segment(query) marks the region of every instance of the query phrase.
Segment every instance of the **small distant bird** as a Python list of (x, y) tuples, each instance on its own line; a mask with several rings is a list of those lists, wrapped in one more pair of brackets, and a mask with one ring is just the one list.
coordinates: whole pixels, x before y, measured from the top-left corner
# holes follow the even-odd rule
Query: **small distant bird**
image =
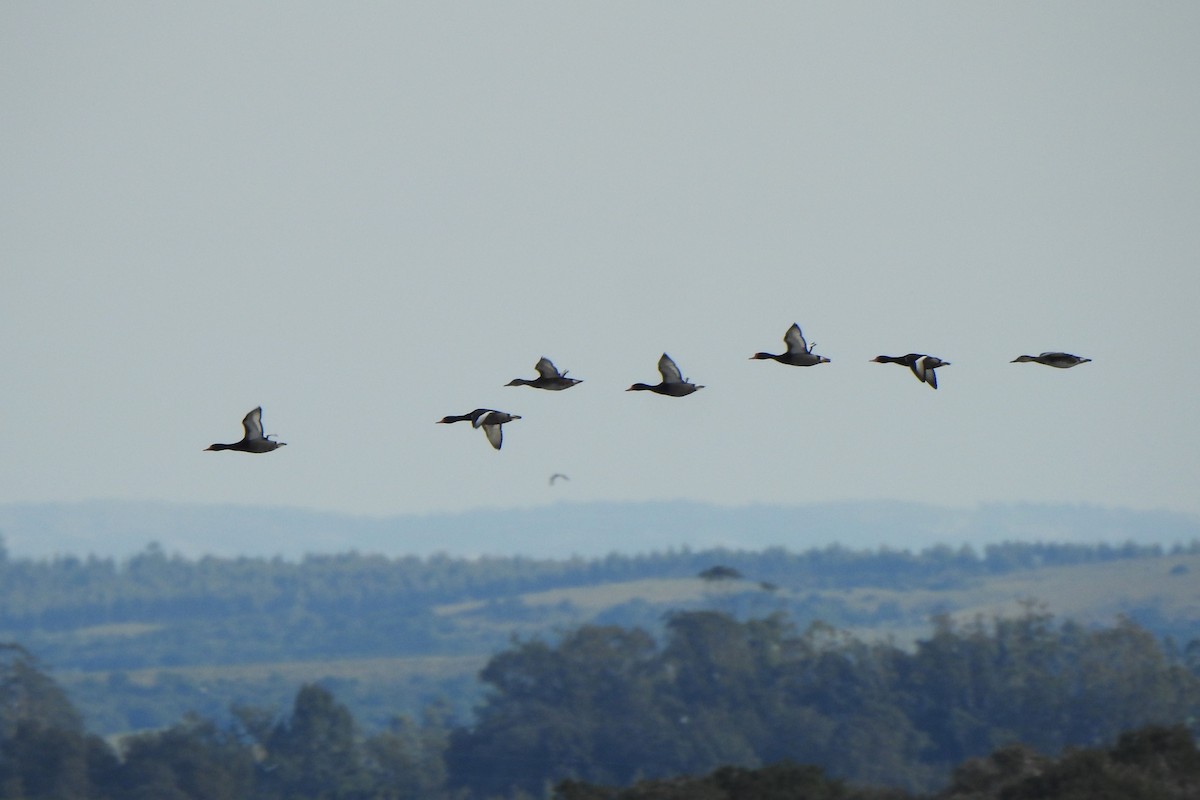
[(1080, 364), (1090, 362), (1091, 358), (1084, 358), (1064, 352), (1042, 352), (1039, 356), (1022, 355), (1009, 363), (1033, 362), (1061, 369), (1071, 368)]
[(697, 385), (682, 377), (680, 370), (672, 359), (665, 353), (659, 358), (658, 369), (662, 377), (662, 382), (655, 385), (650, 385), (643, 383), (634, 383), (627, 391), (650, 391), (658, 394), (676, 397), (686, 396), (705, 386)]
[(882, 363), (896, 363), (908, 366), (919, 381), (926, 383), (937, 390), (936, 368), (950, 365), (950, 362), (946, 362), (937, 357), (923, 354), (909, 353), (903, 356), (891, 356), (881, 355), (874, 358), (871, 362)]
[(830, 363), (830, 359), (817, 355), (812, 351), (816, 344), (808, 345), (798, 324), (794, 324), (788, 329), (783, 338), (787, 348), (785, 352), (780, 354), (772, 354), (764, 352), (759, 352), (750, 357), (753, 360), (761, 360), (772, 359), (784, 364), (796, 366), (810, 366), (822, 363)]
[(549, 485), (553, 486), (556, 480), (560, 480), (558, 479), (569, 481), (570, 479), (568, 476), (562, 473), (553, 473), (549, 478)]
[(500, 450), (502, 445), (502, 424), (521, 419), (521, 416), (498, 411), (490, 411), (476, 423), (472, 423), (478, 427), (482, 427), (487, 439), (496, 450)]
[(558, 391), (569, 388), (583, 381), (579, 379), (567, 377), (567, 371), (560, 372), (549, 359), (544, 356), (534, 365), (539, 377), (532, 379), (515, 378), (505, 386), (525, 386), (554, 391)]
[(262, 422), (261, 423), (262, 410), (261, 405), (248, 413), (243, 420), (244, 436), (240, 441), (230, 444), (215, 443), (209, 446), (205, 451), (233, 450), (252, 453), (267, 453), (287, 444), (287, 443), (272, 441), (268, 436), (264, 436)]
[(467, 414), (463, 415), (452, 415), (443, 417), (438, 423), (441, 424), (450, 424), (463, 421), (470, 421), (473, 427), (478, 428), (480, 423), (480, 419), (485, 415), (494, 411), (494, 409), (482, 408), (477, 408)]

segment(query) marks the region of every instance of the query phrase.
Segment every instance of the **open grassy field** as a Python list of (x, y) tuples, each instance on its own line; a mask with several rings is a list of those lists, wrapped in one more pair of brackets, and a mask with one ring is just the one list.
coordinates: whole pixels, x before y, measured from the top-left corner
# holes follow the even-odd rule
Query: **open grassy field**
[[(1171, 556), (1041, 568), (976, 579), (965, 585), (940, 590), (926, 589), (899, 591), (878, 588), (828, 589), (808, 590), (784, 587), (774, 592), (782, 600), (801, 596), (834, 599), (867, 612), (886, 604), (894, 604), (907, 614), (948, 613), (958, 619), (1018, 614), (1024, 601), (1034, 600), (1057, 617), (1068, 617), (1086, 623), (1109, 623), (1118, 615), (1153, 607), (1168, 616), (1191, 616), (1196, 619), (1200, 636), (1200, 555)], [(744, 591), (761, 591), (752, 581), (712, 581), (689, 579), (640, 580), (522, 594), (518, 598), (528, 606), (553, 606), (566, 602), (584, 612), (595, 613), (635, 599), (657, 604), (687, 604)], [(483, 604), (470, 603), (439, 607), (438, 613), (452, 615), (472, 612)]]

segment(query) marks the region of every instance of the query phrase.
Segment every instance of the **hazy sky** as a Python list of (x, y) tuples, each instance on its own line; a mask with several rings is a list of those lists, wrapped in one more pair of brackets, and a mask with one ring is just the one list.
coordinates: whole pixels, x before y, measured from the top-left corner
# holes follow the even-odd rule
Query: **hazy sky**
[[(958, 506), (990, 501), (1089, 503), (1200, 512), (1197, 332), (1200, 266), (1200, 6), (1196, 3), (684, 3), (2, 3), (0, 22), (0, 502), (125, 498), (270, 504), (380, 515), (591, 500), (692, 498), (732, 505), (894, 497)], [(239, 439), (241, 416), (261, 403), (267, 429), (289, 446), (268, 455), (202, 452), (209, 443)], [(833, 363), (805, 369), (747, 360), (756, 350), (778, 351), (793, 320)], [(522, 414), (496, 453), (477, 430), (433, 422), (483, 405)], [(703, 390), (682, 400), (622, 391), (634, 381), (653, 382), (664, 349)], [(503, 387), (544, 355), (585, 382), (563, 393)], [(900, 367), (868, 363), (874, 355), (915, 350), (950, 360), (934, 393)], [(1008, 362), (1019, 354), (1062, 349), (1095, 359), (1071, 371)], [(573, 479), (548, 487), (552, 471)]]

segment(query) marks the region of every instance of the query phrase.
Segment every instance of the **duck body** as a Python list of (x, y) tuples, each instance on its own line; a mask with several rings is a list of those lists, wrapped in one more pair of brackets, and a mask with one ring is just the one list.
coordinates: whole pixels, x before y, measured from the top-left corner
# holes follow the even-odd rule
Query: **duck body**
[(933, 389), (937, 390), (936, 368), (950, 365), (950, 362), (946, 362), (935, 356), (916, 353), (909, 353), (902, 356), (891, 356), (881, 355), (874, 358), (871, 362), (880, 363), (893, 363), (905, 365), (909, 368), (919, 381), (927, 384)]
[(658, 362), (658, 368), (663, 380), (659, 384), (651, 385), (643, 383), (635, 383), (625, 391), (648, 391), (665, 396), (680, 397), (691, 394), (705, 386), (697, 385), (684, 378), (676, 364), (667, 354), (663, 353)]
[(774, 360), (780, 363), (795, 366), (811, 366), (823, 363), (830, 363), (830, 359), (818, 355), (812, 352), (813, 345), (808, 345), (798, 325), (794, 323), (784, 335), (784, 341), (787, 346), (785, 352), (778, 354), (759, 352), (751, 356), (751, 360)]
[(515, 378), (505, 386), (526, 386), (553, 391), (560, 391), (571, 387), (581, 382), (581, 379), (567, 377), (567, 371), (560, 372), (549, 359), (544, 356), (534, 365), (539, 377), (532, 379)]
[(248, 413), (243, 420), (244, 436), (240, 441), (228, 444), (220, 443), (215, 443), (209, 446), (206, 451), (232, 450), (253, 453), (267, 453), (287, 444), (274, 441), (264, 434), (261, 420), (262, 410), (261, 405)]
[(480, 424), (480, 420), (487, 414), (495, 411), (494, 409), (482, 408), (477, 408), (467, 414), (463, 415), (447, 415), (437, 422), (440, 424), (451, 424), (463, 421), (470, 421), (473, 427), (478, 428)]
[(1009, 363), (1033, 362), (1060, 369), (1067, 369), (1081, 364), (1090, 362), (1091, 358), (1084, 358), (1064, 352), (1052, 351), (1042, 353), (1037, 356), (1022, 355)]

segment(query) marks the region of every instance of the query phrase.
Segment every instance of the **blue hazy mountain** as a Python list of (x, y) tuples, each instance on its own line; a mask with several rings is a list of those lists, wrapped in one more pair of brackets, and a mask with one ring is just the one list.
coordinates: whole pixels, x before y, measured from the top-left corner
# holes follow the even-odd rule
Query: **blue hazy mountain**
[(542, 558), (601, 557), (611, 553), (633, 554), (672, 549), (723, 547), (752, 550), (777, 545), (795, 551), (837, 543), (852, 548), (918, 549), (939, 544), (980, 546), (1003, 541), (1046, 541), (1066, 543), (1105, 543), (1172, 544), (1200, 539), (1200, 516), (1167, 511), (1061, 505), (989, 504), (971, 508), (949, 508), (902, 502), (836, 502), (788, 506), (754, 505), (731, 507), (679, 501), (647, 502), (560, 503), (524, 509), (486, 509), (455, 513), (366, 517), (301, 509), (129, 501), (90, 501), (75, 503), (0, 504), (0, 537), (13, 557), (44, 557), (58, 554), (126, 557), (156, 541), (166, 552), (187, 555), (302, 557), (305, 553), (356, 552), (424, 556), (441, 553), (453, 556), (520, 555)]

